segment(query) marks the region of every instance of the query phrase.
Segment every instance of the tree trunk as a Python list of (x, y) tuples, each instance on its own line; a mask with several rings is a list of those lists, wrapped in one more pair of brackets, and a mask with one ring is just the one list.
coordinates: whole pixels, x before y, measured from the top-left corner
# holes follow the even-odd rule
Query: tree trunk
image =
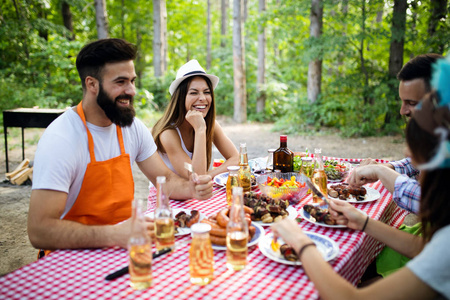
[[(396, 81), (396, 77), (398, 73), (401, 69), (403, 65), (403, 58), (405, 34), (406, 22), (406, 14), (408, 5), (407, 0), (394, 0), (393, 14), (392, 18), (390, 51), (388, 73), (390, 79), (389, 83), (390, 93), (392, 96), (397, 95), (398, 91)], [(392, 118), (400, 118), (400, 116), (396, 110), (391, 109), (388, 107), (385, 117), (384, 125), (391, 123)]]
[(243, 2), (243, 22), (244, 24), (247, 20), (248, 14), (248, 0), (243, 0), (244, 4)]
[(109, 38), (108, 27), (107, 12), (105, 0), (95, 0), (96, 19), (97, 31), (99, 40), (100, 39)]
[[(317, 58), (310, 62), (308, 69), (308, 74), (307, 89), (308, 99), (312, 104), (316, 101), (321, 91), (321, 83), (322, 61), (320, 57)], [(323, 24), (323, 5), (321, 0), (311, 0), (310, 26), (310, 32), (311, 38), (316, 39), (321, 37)], [(318, 56), (322, 55), (318, 53)]]
[(70, 35), (66, 38), (69, 40), (74, 40), (73, 24), (72, 15), (71, 11), (70, 6), (66, 1), (63, 1), (62, 4), (62, 12), (63, 22), (65, 27), (70, 33)]
[(121, 35), (122, 39), (125, 39), (125, 0), (121, 0)]
[(245, 62), (245, 50), (243, 38), (243, 0), (233, 0), (233, 57), (234, 79), (234, 120), (238, 123), (243, 123), (247, 121), (246, 94)]
[[(47, 18), (47, 13), (46, 13), (44, 4), (40, 3), (36, 5), (35, 9), (39, 10), (38, 11), (38, 17), (44, 20), (48, 19)], [(41, 27), (38, 31), (39, 37), (40, 37), (45, 40), (48, 41), (48, 30), (45, 29)]]
[(403, 65), (403, 60), (404, 44), (405, 36), (406, 20), (407, 0), (394, 0), (393, 15), (392, 19), (391, 32), (390, 54), (389, 61), (389, 77), (396, 78), (397, 73), (400, 71)]
[(163, 58), (163, 76), (167, 69), (168, 45), (167, 38), (167, 17), (166, 0), (161, 0), (161, 7), (162, 23), (161, 21), (162, 27), (162, 38)]
[[(258, 28), (258, 58), (257, 81), (257, 94), (256, 113), (264, 113), (265, 109), (266, 96), (264, 87), (265, 81), (265, 62), (266, 32), (265, 25), (259, 23)], [(265, 0), (259, 0), (258, 10), (260, 15), (264, 14), (266, 10), (266, 5)]]
[(153, 12), (154, 16), (153, 21), (154, 34), (153, 43), (153, 51), (154, 73), (155, 77), (160, 77), (164, 75), (165, 68), (166, 64), (166, 51), (165, 47), (166, 29), (166, 17), (167, 17), (165, 5), (165, 0), (153, 0)]
[(443, 53), (445, 49), (445, 45), (448, 41), (443, 41), (436, 36), (436, 32), (445, 30), (446, 26), (439, 26), (441, 27), (440, 31), (438, 24), (441, 23), (445, 24), (445, 20), (447, 11), (447, 0), (430, 0), (431, 11), (430, 16), (428, 24), (428, 33), (432, 41), (430, 51), (431, 52)]
[(137, 78), (136, 87), (140, 89), (142, 86), (142, 79), (143, 63), (141, 47), (142, 43), (142, 32), (139, 26), (136, 30), (136, 45), (137, 49), (138, 49), (135, 63), (135, 67)]
[(228, 0), (221, 0), (221, 47), (224, 48), (226, 47), (226, 43), (227, 27), (227, 22)]
[(207, 0), (207, 31), (206, 36), (207, 42), (206, 53), (207, 51), (206, 60), (206, 69), (209, 70), (210, 70), (211, 66), (211, 59), (212, 61), (211, 54), (211, 0)]
[(365, 37), (364, 39), (366, 32), (365, 32), (366, 10), (366, 4), (365, 0), (362, 0), (362, 7), (361, 34), (361, 38), (359, 51), (361, 67), (361, 72), (363, 73), (364, 77), (364, 90), (363, 92), (364, 104), (368, 104), (369, 102), (369, 98), (367, 94), (369, 93), (367, 93), (369, 86), (369, 75), (365, 65), (364, 48), (364, 43)]
[[(280, 59), (281, 53), (277, 39), (274, 37), (272, 36), (274, 35), (276, 36), (278, 28), (279, 27), (275, 27), (275, 29), (272, 25), (272, 32), (271, 36), (273, 37), (273, 63), (274, 67), (277, 67), (278, 65), (278, 60)], [(276, 0), (276, 4), (278, 8), (281, 5), (280, 0)]]
[[(418, 1), (420, 0), (412, 0), (409, 4), (411, 12), (411, 15), (409, 23), (411, 24), (409, 30), (412, 32), (416, 32), (417, 28), (418, 18), (418, 8), (419, 4)], [(409, 58), (411, 59), (415, 57), (416, 55), (413, 53), (415, 52), (410, 52)]]

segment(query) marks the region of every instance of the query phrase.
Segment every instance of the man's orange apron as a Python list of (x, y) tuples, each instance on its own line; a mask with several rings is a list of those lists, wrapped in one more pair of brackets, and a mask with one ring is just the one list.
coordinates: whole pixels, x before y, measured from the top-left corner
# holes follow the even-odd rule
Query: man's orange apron
[[(134, 184), (130, 162), (130, 156), (125, 151), (121, 128), (116, 125), (117, 131), (117, 135), (121, 153), (120, 156), (104, 161), (96, 161), (94, 150), (94, 142), (91, 134), (87, 126), (85, 116), (82, 107), (82, 101), (77, 107), (77, 111), (85, 126), (87, 132), (90, 157), (90, 162), (87, 166), (79, 194), (73, 206), (63, 219), (77, 222), (88, 225), (111, 225), (125, 220), (131, 217), (132, 205), (132, 201), (134, 197)], [(49, 254), (51, 250), (45, 250), (45, 255)]]

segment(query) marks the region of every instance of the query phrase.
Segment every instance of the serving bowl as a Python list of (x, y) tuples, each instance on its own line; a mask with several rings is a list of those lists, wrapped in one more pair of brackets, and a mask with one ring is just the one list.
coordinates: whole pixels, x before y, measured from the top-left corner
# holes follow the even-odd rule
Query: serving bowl
[[(302, 178), (301, 174), (293, 172), (289, 172), (287, 173), (266, 173), (257, 177), (256, 181), (261, 192), (265, 195), (270, 197), (274, 199), (288, 200), (291, 205), (297, 204), (306, 194), (308, 190), (306, 183)], [(292, 176), (295, 176), (295, 181), (301, 184), (301, 187), (287, 187), (285, 186), (279, 187), (267, 185), (267, 179), (276, 177), (277, 179), (291, 180)]]
[(334, 183), (339, 182), (341, 182), (345, 180), (349, 174), (352, 168), (352, 166), (349, 162), (343, 161), (330, 160), (326, 160), (324, 165), (325, 169), (325, 173), (327, 174), (328, 182)]

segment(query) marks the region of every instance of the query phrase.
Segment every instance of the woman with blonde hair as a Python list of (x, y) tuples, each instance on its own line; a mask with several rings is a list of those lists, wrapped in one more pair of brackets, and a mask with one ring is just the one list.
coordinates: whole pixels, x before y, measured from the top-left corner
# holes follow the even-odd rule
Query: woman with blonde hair
[[(192, 163), (194, 172), (198, 174), (207, 174), (213, 176), (226, 171), (227, 166), (238, 165), (239, 153), (233, 143), (225, 134), (222, 128), (215, 119), (215, 106), (214, 91), (219, 81), (218, 77), (206, 73), (197, 60), (191, 60), (178, 70), (176, 78), (170, 86), (169, 91), (172, 96), (169, 104), (161, 118), (151, 130), (160, 155), (168, 167), (173, 171), (184, 178), (188, 178), (188, 171), (184, 169), (184, 162)], [(213, 143), (226, 161), (215, 169), (210, 168), (212, 159), (212, 147)]]

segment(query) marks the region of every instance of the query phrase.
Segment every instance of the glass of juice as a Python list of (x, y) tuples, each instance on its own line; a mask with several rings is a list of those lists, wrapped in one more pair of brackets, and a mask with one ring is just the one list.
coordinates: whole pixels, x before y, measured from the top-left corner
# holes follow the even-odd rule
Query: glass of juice
[(211, 228), (209, 224), (200, 223), (196, 223), (191, 226), (192, 237), (192, 241), (191, 246), (189, 253), (189, 260), (190, 279), (191, 283), (199, 285), (204, 285), (208, 284), (213, 280), (214, 264), (213, 255), (213, 251), (209, 235)]

